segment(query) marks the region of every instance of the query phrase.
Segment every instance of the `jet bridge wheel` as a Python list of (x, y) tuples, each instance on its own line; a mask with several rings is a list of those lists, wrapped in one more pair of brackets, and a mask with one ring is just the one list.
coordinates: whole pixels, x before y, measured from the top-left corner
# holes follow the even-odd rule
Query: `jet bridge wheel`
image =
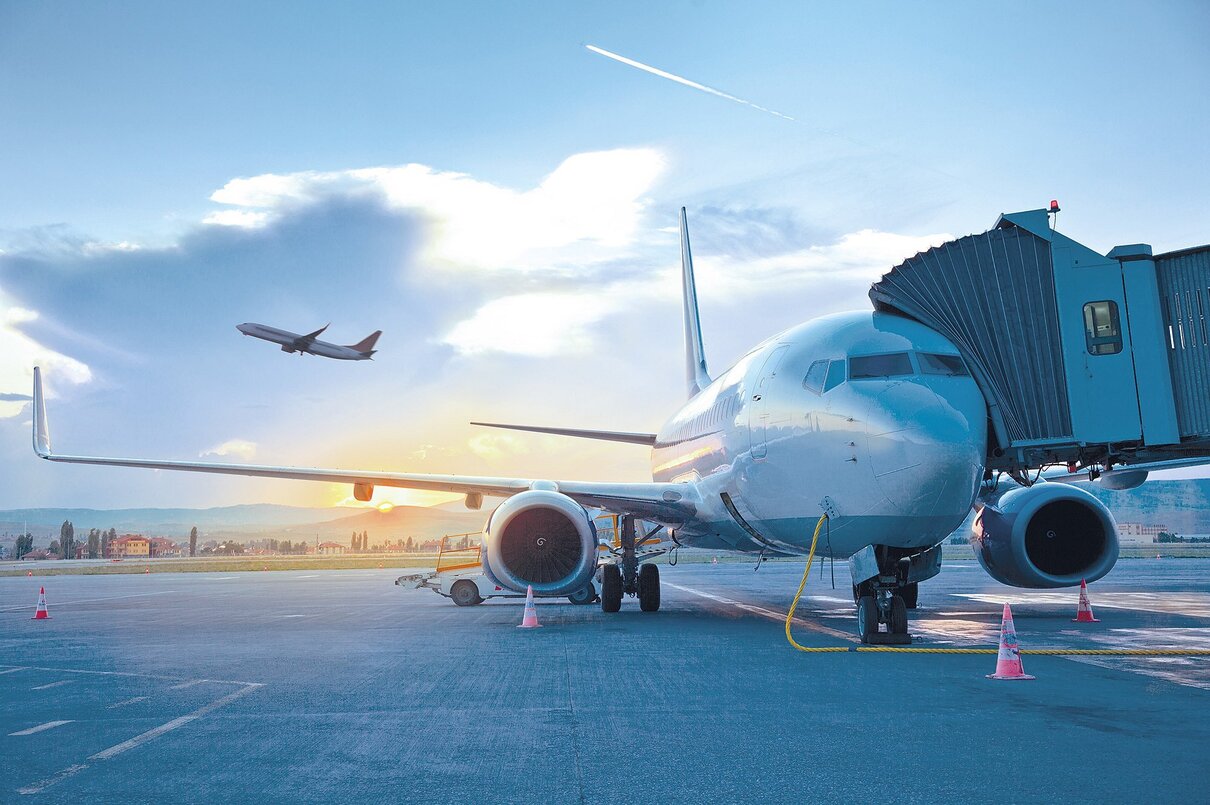
[(481, 604), (483, 600), (478, 591), (476, 584), (470, 580), (464, 579), (456, 582), (452, 585), (450, 592), (450, 597), (457, 606), (463, 607)]
[(607, 564), (602, 569), (601, 607), (604, 612), (613, 613), (620, 611), (623, 593), (622, 576), (620, 568), (615, 564)]
[(646, 612), (657, 612), (660, 605), (660, 584), (658, 567), (653, 564), (642, 564), (639, 569), (637, 581), (639, 602), (641, 611)]

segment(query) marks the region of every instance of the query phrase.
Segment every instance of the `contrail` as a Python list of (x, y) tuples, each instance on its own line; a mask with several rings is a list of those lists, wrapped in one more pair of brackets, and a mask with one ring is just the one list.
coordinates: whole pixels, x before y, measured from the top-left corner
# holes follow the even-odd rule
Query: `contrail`
[(646, 72), (724, 99), (739, 103), (786, 120), (794, 121), (794, 118), (716, 89), (667, 72), (592, 45), (584, 45), (588, 50), (611, 59)]

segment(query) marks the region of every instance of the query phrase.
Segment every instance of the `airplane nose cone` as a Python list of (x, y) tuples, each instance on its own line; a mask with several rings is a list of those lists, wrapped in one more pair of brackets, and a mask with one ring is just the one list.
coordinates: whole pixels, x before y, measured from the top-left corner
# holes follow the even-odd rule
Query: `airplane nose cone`
[(892, 504), (906, 515), (926, 517), (967, 511), (974, 496), (982, 466), (981, 437), (973, 431), (984, 424), (971, 422), (969, 416), (953, 408), (926, 387), (903, 382), (890, 388), (874, 402), (867, 432), (868, 437), (869, 465), (879, 489)]

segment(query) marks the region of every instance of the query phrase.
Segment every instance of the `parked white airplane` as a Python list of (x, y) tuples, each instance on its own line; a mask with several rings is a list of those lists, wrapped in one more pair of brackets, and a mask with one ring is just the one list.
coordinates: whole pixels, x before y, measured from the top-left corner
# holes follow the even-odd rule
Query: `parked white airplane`
[(376, 331), (356, 344), (344, 346), (318, 340), (318, 336), (324, 332), (329, 325), (311, 333), (301, 335), (257, 323), (244, 323), (236, 326), (238, 330), (245, 335), (281, 345), (281, 350), (288, 353), (309, 354), (340, 360), (370, 360), (376, 351), (374, 347), (382, 331)]
[[(919, 583), (940, 571), (940, 542), (960, 525), (980, 494), (988, 458), (988, 407), (954, 344), (925, 325), (893, 313), (865, 310), (815, 319), (765, 340), (716, 379), (707, 373), (685, 214), (681, 209), (681, 239), (688, 402), (655, 434), (504, 425), (515, 429), (650, 445), (652, 452), (652, 483), (613, 483), (399, 473), (60, 455), (52, 452), (39, 371), (34, 369), (34, 449), (42, 458), (63, 462), (350, 483), (358, 500), (370, 500), (375, 485), (463, 493), (469, 508), (480, 509), (484, 495), (507, 498), (486, 518), (483, 570), (503, 588), (554, 595), (580, 593), (598, 570), (598, 540), (588, 506), (623, 514), (621, 554), (600, 567), (603, 610), (617, 612), (624, 594), (636, 595), (644, 612), (660, 607), (659, 570), (640, 549), (645, 539), (633, 532), (636, 517), (664, 525), (676, 544), (771, 555), (804, 554), (821, 513), (830, 516), (819, 554), (850, 559), (860, 635), (870, 641), (884, 622), (888, 633), (907, 640), (907, 609), (915, 606)], [(1112, 568), (1118, 553), (1116, 526), (1108, 510), (1091, 494), (1066, 484), (1043, 483), (1000, 493), (986, 486), (976, 529), (983, 564), (999, 581), (1025, 587), (1058, 587), (1100, 578)]]

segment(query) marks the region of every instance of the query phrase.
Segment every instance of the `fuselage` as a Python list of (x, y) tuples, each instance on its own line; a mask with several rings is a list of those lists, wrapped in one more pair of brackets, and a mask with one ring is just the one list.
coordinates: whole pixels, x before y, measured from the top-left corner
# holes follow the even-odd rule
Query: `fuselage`
[(853, 312), (822, 317), (776, 335), (756, 347), (694, 397), (661, 428), (652, 452), (653, 479), (662, 482), (691, 481), (702, 496), (696, 519), (676, 529), (681, 543), (732, 550), (801, 553), (809, 546), (815, 523), (828, 506), (833, 517), (817, 552), (844, 558), (871, 544), (920, 549), (938, 543), (959, 526), (970, 510), (983, 474), (987, 434), (987, 412), (983, 395), (959, 359), (957, 348), (940, 334), (912, 320), (882, 312)]
[(346, 346), (334, 344), (265, 325), (250, 322), (237, 325), (237, 330), (246, 335), (281, 345), (283, 351), (310, 354), (340, 360), (366, 360), (368, 356), (359, 351)]

